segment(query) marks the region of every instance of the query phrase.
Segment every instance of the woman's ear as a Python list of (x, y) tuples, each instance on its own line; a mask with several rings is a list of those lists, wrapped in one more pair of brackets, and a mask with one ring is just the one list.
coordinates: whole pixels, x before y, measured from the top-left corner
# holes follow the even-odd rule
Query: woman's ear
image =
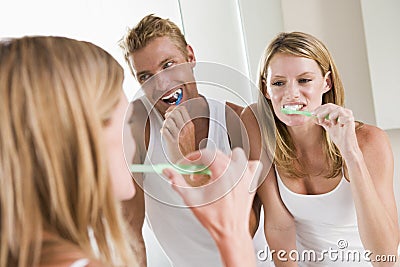
[(325, 93), (329, 91), (332, 87), (331, 71), (329, 71), (325, 74), (324, 79), (324, 86), (323, 93)]

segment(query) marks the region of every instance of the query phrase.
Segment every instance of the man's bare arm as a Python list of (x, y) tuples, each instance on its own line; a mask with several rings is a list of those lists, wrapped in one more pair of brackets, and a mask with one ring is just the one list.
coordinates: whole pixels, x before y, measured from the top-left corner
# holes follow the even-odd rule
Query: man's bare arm
[[(244, 108), (241, 106), (230, 102), (226, 102), (226, 125), (230, 143), (232, 149), (236, 147), (243, 147), (242, 133), (243, 131), (241, 128), (245, 127), (242, 123), (240, 116)], [(250, 216), (249, 228), (251, 236), (254, 237), (256, 231), (257, 231), (259, 224), (261, 207), (261, 203), (257, 195), (254, 198), (254, 199)]]
[(242, 110), (243, 112), (243, 107), (230, 102), (226, 102), (226, 125), (229, 138), (231, 146), (231, 148), (240, 147), (242, 147), (241, 124), (241, 120), (240, 117)]

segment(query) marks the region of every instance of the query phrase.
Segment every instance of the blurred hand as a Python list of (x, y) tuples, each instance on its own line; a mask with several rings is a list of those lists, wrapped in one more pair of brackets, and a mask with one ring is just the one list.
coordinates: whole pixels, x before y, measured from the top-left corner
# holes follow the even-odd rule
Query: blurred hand
[[(194, 188), (189, 186), (182, 176), (171, 169), (166, 169), (162, 172), (172, 181), (172, 186), (182, 197), (185, 202), (191, 209), (194, 214), (202, 224), (211, 234), (215, 238), (220, 238), (221, 236), (238, 233), (244, 233), (249, 234), (249, 218), (252, 204), (256, 188), (262, 165), (259, 161), (248, 161), (243, 150), (238, 148), (233, 150), (231, 155), (228, 156), (219, 151), (214, 151), (205, 149), (189, 154), (183, 164), (201, 164), (207, 166), (211, 171), (211, 177), (207, 185)], [(196, 180), (196, 174), (191, 177)]]

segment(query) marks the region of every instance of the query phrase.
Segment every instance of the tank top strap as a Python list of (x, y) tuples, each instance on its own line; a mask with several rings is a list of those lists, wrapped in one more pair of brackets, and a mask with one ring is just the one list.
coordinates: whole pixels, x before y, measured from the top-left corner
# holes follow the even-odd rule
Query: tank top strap
[(226, 122), (226, 101), (221, 101), (205, 97), (209, 107), (209, 127), (207, 147), (213, 149), (217, 148), (226, 154), (229, 154), (231, 151), (230, 143), (229, 142), (227, 129)]
[(150, 123), (155, 123), (160, 126), (162, 125), (164, 119), (155, 107), (156, 106), (152, 105), (145, 95), (144, 95), (139, 98), (140, 100), (143, 104), (144, 105), (148, 115), (151, 118)]

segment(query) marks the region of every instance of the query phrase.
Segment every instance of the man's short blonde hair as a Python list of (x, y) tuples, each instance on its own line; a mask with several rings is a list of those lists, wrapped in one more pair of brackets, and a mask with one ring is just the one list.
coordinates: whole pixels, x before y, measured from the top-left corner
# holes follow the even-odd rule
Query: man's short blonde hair
[(174, 23), (168, 19), (163, 19), (154, 15), (155, 14), (151, 14), (146, 16), (133, 28), (128, 30), (125, 36), (120, 40), (119, 45), (123, 49), (124, 53), (124, 57), (134, 75), (133, 67), (130, 62), (129, 58), (132, 53), (145, 47), (148, 43), (156, 38), (161, 37), (169, 37), (171, 40), (187, 59), (188, 52), (186, 48), (187, 44), (186, 40), (179, 27)]

